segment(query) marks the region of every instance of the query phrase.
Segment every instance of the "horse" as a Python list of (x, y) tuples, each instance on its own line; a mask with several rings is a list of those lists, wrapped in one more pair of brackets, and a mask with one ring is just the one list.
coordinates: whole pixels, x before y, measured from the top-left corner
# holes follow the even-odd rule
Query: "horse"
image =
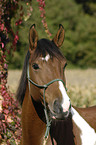
[(34, 24), (30, 27), (29, 34), (29, 48), (27, 54), (25, 58), (24, 65), (19, 86), (17, 92), (16, 97), (22, 107), (22, 115), (21, 119), (22, 125), (22, 134), (21, 145), (78, 145), (95, 145), (96, 141), (96, 132), (95, 134), (96, 128), (96, 106), (88, 108), (79, 108), (72, 106), (69, 96), (67, 94), (65, 72), (65, 68), (67, 64), (66, 58), (62, 54), (59, 49), (63, 43), (65, 35), (65, 31), (63, 25), (60, 24), (57, 33), (53, 39), (49, 40), (44, 38), (39, 40), (37, 31)]

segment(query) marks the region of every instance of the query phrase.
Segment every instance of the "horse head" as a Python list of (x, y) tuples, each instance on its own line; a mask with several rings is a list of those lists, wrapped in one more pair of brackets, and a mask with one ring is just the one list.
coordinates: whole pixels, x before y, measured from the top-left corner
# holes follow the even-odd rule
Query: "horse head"
[[(51, 119), (63, 119), (68, 117), (70, 113), (70, 105), (71, 107), (70, 99), (67, 94), (66, 91), (66, 85), (65, 72), (64, 74), (65, 68), (67, 63), (65, 58), (60, 51), (60, 49), (59, 49), (62, 44), (64, 40), (64, 28), (60, 23), (59, 28), (59, 29), (53, 40), (42, 39), (38, 40), (38, 34), (35, 28), (35, 25), (32, 25), (29, 32), (29, 51), (30, 55), (28, 69), (28, 77), (30, 77), (29, 85), (29, 92), (32, 97), (36, 102), (41, 102), (43, 106), (44, 104), (44, 99), (45, 99), (48, 115)], [(39, 86), (44, 86), (40, 88)], [(31, 81), (34, 83), (30, 83)], [(44, 90), (44, 88), (45, 89), (45, 93)], [(46, 85), (47, 83), (47, 87)], [(45, 84), (45, 88), (44, 87)]]

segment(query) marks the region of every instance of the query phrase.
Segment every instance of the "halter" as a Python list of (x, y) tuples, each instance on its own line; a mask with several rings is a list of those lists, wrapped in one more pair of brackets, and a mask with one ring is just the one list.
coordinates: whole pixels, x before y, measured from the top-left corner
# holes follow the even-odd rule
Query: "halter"
[[(45, 97), (45, 91), (48, 87), (50, 85), (54, 83), (54, 82), (61, 81), (63, 83), (66, 90), (67, 92), (67, 89), (63, 80), (61, 79), (55, 79), (44, 85), (39, 85), (34, 82), (30, 79), (29, 70), (29, 65), (28, 67), (28, 74), (27, 72), (28, 76), (28, 79), (29, 83), (30, 83), (37, 87), (40, 89), (44, 89), (43, 94), (44, 107), (44, 111), (46, 119), (46, 130), (44, 138), (44, 142), (43, 145), (47, 145), (46, 144), (49, 134), (51, 123), (51, 121), (50, 121), (48, 116), (46, 104)], [(30, 89), (30, 84), (29, 85), (29, 91)]]

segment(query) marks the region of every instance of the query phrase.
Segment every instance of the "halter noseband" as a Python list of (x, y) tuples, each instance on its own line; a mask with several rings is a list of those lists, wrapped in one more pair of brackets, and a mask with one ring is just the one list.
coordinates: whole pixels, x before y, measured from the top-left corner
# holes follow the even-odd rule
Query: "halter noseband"
[[(46, 104), (45, 97), (45, 91), (48, 87), (50, 85), (57, 81), (61, 81), (63, 83), (66, 90), (67, 92), (67, 89), (63, 80), (61, 79), (55, 79), (44, 85), (39, 85), (34, 82), (30, 79), (29, 70), (29, 66), (28, 69), (28, 81), (35, 86), (41, 89), (44, 89), (43, 95), (44, 105), (44, 111), (46, 119), (46, 128), (45, 137), (44, 135), (45, 141), (44, 142), (46, 142), (48, 138), (51, 124), (51, 121), (49, 121), (49, 117), (48, 116)], [(30, 89), (30, 83), (29, 85), (29, 91)], [(45, 143), (45, 144), (46, 144), (47, 143)]]

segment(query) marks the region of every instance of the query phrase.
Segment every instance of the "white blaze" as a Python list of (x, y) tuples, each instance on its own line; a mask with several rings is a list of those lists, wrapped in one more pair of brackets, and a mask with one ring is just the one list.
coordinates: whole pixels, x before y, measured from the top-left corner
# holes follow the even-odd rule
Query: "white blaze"
[(50, 55), (48, 54), (47, 53), (46, 57), (42, 57), (42, 60), (48, 61), (50, 59)]
[(94, 129), (84, 120), (76, 110), (72, 107), (72, 112), (71, 110), (72, 114), (72, 118), (76, 124), (79, 128), (81, 132), (80, 136), (82, 143), (82, 145), (96, 145), (96, 134)]
[(70, 100), (67, 94), (64, 86), (62, 82), (60, 80), (59, 82), (59, 88), (61, 92), (63, 99), (62, 104), (63, 112), (65, 112), (69, 110), (70, 102)]

